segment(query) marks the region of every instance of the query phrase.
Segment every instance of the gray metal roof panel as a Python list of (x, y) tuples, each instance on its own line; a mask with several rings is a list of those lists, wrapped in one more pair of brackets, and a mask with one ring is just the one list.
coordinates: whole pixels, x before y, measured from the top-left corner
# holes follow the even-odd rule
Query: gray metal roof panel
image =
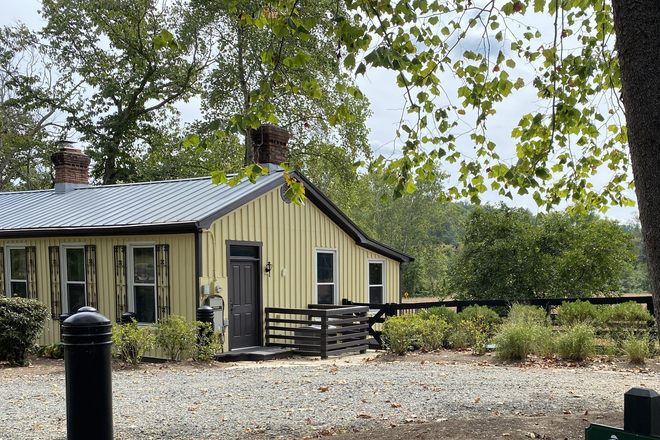
[(56, 194), (54, 190), (0, 193), (0, 231), (15, 230), (108, 227), (134, 226), (156, 224), (172, 224), (197, 222), (210, 216), (227, 206), (274, 183), (285, 182), (280, 172), (258, 178), (256, 184), (245, 181), (232, 188), (226, 185), (213, 185), (210, 177), (180, 180), (79, 188), (64, 194)]

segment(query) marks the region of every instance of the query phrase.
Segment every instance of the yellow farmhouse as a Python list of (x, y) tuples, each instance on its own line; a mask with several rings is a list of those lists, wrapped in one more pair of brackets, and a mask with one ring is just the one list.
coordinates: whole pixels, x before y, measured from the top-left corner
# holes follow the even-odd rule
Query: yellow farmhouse
[(197, 308), (205, 304), (224, 305), (225, 351), (264, 345), (264, 307), (306, 308), (308, 304), (341, 304), (342, 298), (365, 303), (399, 302), (401, 294), (400, 264), (413, 258), (370, 239), (315, 187), (298, 172), (289, 173), (305, 184), (307, 199), (303, 207), (289, 202), (285, 196), (286, 187), (282, 169), (274, 164), (286, 162), (287, 131), (268, 124), (253, 134), (259, 161), (270, 170), (254, 184), (247, 181), (234, 187), (215, 185), (207, 178), (102, 186), (88, 186), (89, 158), (77, 150), (65, 148), (54, 154), (55, 188), (50, 190), (0, 193), (0, 295), (35, 298), (50, 307), (53, 318), (40, 343), (49, 344), (59, 340), (59, 317), (89, 305), (118, 323), (123, 313), (134, 312), (139, 323), (150, 324), (169, 315), (180, 315), (195, 321)]

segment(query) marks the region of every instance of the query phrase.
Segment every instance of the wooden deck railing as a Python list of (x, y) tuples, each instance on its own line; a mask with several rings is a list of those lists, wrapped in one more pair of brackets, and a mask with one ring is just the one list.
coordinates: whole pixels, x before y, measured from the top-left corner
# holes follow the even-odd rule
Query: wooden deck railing
[(266, 346), (277, 346), (296, 349), (296, 354), (307, 356), (319, 356), (324, 359), (328, 357), (344, 353), (358, 351), (363, 354), (368, 348), (367, 338), (369, 327), (367, 315), (369, 308), (365, 306), (343, 306), (310, 304), (308, 309), (274, 308), (265, 308)]

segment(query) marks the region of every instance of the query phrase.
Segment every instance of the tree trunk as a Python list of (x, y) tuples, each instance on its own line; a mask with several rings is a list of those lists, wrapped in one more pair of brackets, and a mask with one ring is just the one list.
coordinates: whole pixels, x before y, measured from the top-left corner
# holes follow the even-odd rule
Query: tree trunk
[(657, 328), (660, 329), (660, 136), (660, 30), (657, 25), (660, 21), (660, 0), (612, 0), (614, 15), (614, 26), (619, 57), (622, 87), (622, 97), (625, 110), (628, 133), (628, 140), (634, 178), (641, 225), (646, 251)]

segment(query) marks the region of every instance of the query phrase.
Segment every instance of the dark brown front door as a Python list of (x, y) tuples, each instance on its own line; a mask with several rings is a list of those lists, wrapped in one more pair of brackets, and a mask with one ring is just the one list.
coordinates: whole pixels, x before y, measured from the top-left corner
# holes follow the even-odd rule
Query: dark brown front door
[(259, 265), (258, 261), (239, 261), (231, 260), (230, 265), (230, 271), (228, 283), (229, 287), (229, 310), (230, 322), (229, 326), (230, 336), (229, 345), (230, 349), (236, 349), (260, 345), (260, 338), (261, 326), (259, 308), (259, 288), (257, 277)]

